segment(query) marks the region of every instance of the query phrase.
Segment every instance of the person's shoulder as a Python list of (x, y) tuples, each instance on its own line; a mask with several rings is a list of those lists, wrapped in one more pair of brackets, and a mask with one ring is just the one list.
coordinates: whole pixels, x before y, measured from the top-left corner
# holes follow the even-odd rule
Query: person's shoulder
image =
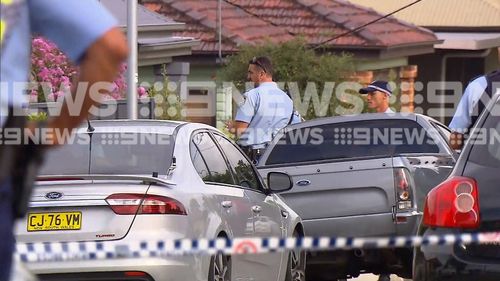
[(247, 98), (252, 98), (257, 96), (258, 94), (258, 88), (254, 88), (252, 89), (251, 89), (245, 92), (244, 95)]
[(487, 82), (487, 78), (485, 77), (488, 75), (479, 75), (481, 76), (477, 76), (470, 80), (468, 86), (486, 86)]
[(470, 81), (465, 89), (464, 94), (465, 95), (467, 95), (481, 93), (486, 89), (487, 85), (487, 80), (485, 75), (482, 75), (475, 78)]

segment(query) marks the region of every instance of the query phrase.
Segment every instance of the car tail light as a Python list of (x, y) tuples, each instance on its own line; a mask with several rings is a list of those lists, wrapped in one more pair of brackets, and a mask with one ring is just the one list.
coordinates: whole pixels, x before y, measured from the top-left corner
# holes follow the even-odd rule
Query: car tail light
[(477, 228), (480, 222), (479, 211), (478, 192), (476, 180), (465, 177), (452, 177), (431, 190), (427, 196), (424, 211), (424, 224), (431, 227), (465, 228), (472, 229)]
[(145, 272), (135, 271), (127, 271), (129, 272), (124, 272), (124, 276), (129, 277), (145, 277), (147, 274)]
[(183, 215), (187, 215), (185, 208), (180, 202), (174, 199), (167, 197), (156, 195), (132, 194), (127, 193), (125, 194), (112, 194), (105, 199), (108, 204), (115, 213), (119, 215), (151, 214), (160, 214)]
[(404, 210), (413, 208), (413, 203), (412, 199), (413, 199), (412, 187), (411, 176), (408, 170), (404, 168), (394, 168), (394, 183), (396, 194), (396, 202), (398, 210)]

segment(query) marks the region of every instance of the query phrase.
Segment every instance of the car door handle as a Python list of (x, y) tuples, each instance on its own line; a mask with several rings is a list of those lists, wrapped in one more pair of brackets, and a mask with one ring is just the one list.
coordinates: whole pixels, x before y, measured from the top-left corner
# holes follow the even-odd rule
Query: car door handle
[(251, 208), (254, 213), (260, 213), (262, 210), (261, 206), (256, 205)]
[(228, 209), (232, 207), (233, 206), (232, 201), (223, 201), (222, 203), (222, 207)]
[(311, 184), (311, 181), (307, 179), (303, 179), (298, 181), (295, 183), (299, 186), (306, 186)]

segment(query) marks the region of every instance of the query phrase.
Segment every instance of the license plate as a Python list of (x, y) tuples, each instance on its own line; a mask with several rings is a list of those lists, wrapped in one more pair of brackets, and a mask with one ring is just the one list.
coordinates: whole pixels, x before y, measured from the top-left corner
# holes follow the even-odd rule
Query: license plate
[(32, 213), (28, 214), (27, 223), (27, 231), (41, 231), (64, 230), (77, 230), (81, 229), (82, 220), (82, 216), (81, 212), (63, 212), (57, 213)]

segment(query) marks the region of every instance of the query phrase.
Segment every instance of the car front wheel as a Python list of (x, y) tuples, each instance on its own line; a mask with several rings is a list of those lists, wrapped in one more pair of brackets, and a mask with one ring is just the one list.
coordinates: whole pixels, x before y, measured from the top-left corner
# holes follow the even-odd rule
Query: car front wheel
[[(297, 249), (290, 251), (288, 259), (286, 276), (285, 281), (305, 281), (306, 253), (304, 250)], [(296, 230), (294, 233), (294, 237), (302, 237)]]
[(215, 255), (211, 257), (209, 272), (209, 276), (208, 281), (231, 281), (231, 257), (220, 252)]

